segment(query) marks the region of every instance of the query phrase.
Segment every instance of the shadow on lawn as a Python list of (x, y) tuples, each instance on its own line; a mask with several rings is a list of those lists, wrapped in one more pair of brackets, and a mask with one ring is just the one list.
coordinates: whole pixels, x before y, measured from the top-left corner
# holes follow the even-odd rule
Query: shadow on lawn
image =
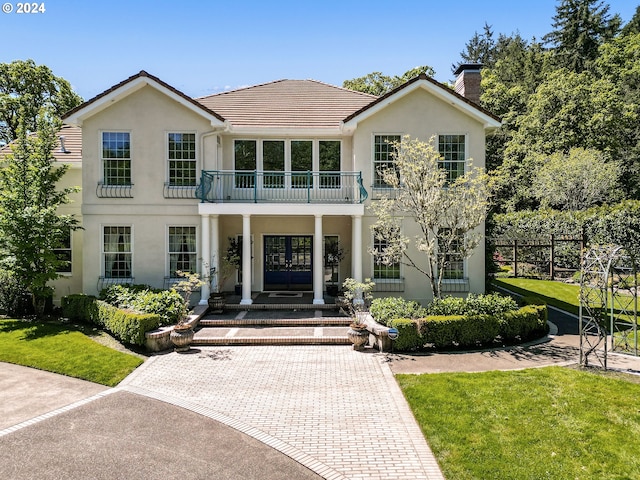
[(70, 325), (55, 319), (33, 318), (35, 319), (12, 319), (0, 320), (0, 334), (14, 332), (23, 330), (25, 333), (22, 339), (26, 341), (35, 340), (41, 338), (67, 334), (74, 331), (78, 331), (89, 337), (94, 337), (100, 335), (99, 330), (92, 326), (88, 325)]

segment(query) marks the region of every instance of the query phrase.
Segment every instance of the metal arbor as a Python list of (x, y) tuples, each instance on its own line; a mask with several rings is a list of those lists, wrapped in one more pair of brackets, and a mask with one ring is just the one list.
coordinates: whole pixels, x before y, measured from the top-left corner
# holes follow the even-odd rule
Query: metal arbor
[(585, 252), (582, 265), (580, 292), (580, 366), (590, 366), (590, 358), (594, 358), (597, 365), (607, 370), (607, 356), (608, 350), (607, 329), (611, 335), (611, 350), (638, 356), (637, 313), (637, 305), (638, 280), (636, 263), (629, 257), (621, 246), (595, 246)]

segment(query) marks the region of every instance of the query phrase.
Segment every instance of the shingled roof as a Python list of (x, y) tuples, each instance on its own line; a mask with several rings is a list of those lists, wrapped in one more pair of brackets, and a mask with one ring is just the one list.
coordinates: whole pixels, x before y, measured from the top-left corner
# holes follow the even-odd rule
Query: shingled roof
[(282, 127), (305, 128), (339, 128), (343, 119), (376, 100), (376, 96), (349, 90), (313, 80), (290, 80), (284, 79), (272, 82), (208, 96), (196, 99), (200, 104), (224, 117), (235, 127)]

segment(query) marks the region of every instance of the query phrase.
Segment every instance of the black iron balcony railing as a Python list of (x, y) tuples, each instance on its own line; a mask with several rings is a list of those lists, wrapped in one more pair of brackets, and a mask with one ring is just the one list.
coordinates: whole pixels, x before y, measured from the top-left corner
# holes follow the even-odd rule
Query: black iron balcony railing
[(268, 171), (202, 171), (201, 181), (196, 193), (202, 202), (219, 203), (315, 203), (355, 204), (364, 202), (367, 198), (368, 194), (362, 183), (362, 176), (360, 172), (322, 172), (302, 171), (298, 172)]

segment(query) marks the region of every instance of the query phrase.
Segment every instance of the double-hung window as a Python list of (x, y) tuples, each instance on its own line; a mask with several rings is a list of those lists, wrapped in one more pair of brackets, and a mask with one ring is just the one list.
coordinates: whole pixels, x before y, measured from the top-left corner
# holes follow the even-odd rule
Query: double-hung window
[(109, 186), (131, 186), (131, 161), (130, 138), (130, 133), (126, 132), (102, 132), (102, 152), (103, 174), (103, 184)]
[(465, 171), (466, 145), (466, 135), (438, 135), (438, 144), (439, 152), (441, 157), (440, 161), (440, 165), (446, 172), (446, 178), (448, 183), (453, 182), (459, 176), (463, 175)]
[(61, 240), (61, 244), (59, 248), (54, 249), (54, 253), (57, 259), (60, 263), (57, 269), (57, 273), (67, 274), (72, 272), (72, 253), (71, 234), (71, 230), (66, 230), (66, 231)]
[(168, 253), (169, 259), (169, 274), (171, 278), (178, 278), (177, 271), (188, 272), (195, 273), (197, 268), (197, 257), (196, 226), (169, 226), (169, 249)]
[(132, 237), (131, 226), (105, 226), (103, 232), (103, 265), (105, 278), (132, 278)]
[(444, 255), (443, 274), (442, 278), (445, 280), (462, 280), (465, 278), (464, 271), (464, 259), (462, 255), (462, 248), (464, 244), (464, 236), (460, 234), (451, 235), (452, 230), (448, 229), (443, 229), (441, 232), (441, 244), (448, 243), (448, 248), (439, 255)]
[(194, 133), (168, 133), (168, 150), (169, 186), (174, 187), (189, 187), (196, 186), (196, 141)]
[(394, 157), (396, 153), (396, 145), (400, 143), (401, 139), (401, 135), (374, 135), (373, 155), (373, 179), (374, 177), (373, 186), (375, 188), (390, 188), (390, 185), (383, 180), (383, 172), (388, 169), (395, 168), (395, 161)]
[(389, 241), (380, 235), (374, 232), (373, 245), (373, 251), (377, 253), (378, 255), (374, 255), (374, 259), (373, 274), (374, 280), (398, 280), (401, 278), (400, 271), (400, 262), (396, 261), (392, 263), (383, 263), (379, 255), (384, 255), (385, 251), (389, 246)]

